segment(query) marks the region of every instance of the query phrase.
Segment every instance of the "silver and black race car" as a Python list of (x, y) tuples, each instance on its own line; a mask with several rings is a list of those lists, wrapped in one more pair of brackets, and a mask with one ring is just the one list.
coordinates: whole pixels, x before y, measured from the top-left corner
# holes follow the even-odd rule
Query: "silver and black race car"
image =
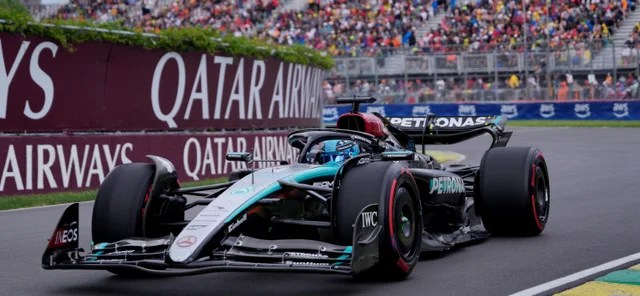
[[(72, 204), (65, 210), (43, 254), (42, 265), (44, 269), (101, 269), (125, 276), (156, 275), (185, 275), (221, 271), (283, 271), (351, 274), (357, 278), (402, 279), (411, 273), (423, 252), (447, 250), (458, 244), (484, 239), (491, 235), (535, 236), (542, 232), (548, 219), (550, 198), (547, 166), (541, 151), (530, 147), (505, 147), (512, 133), (504, 131), (505, 120), (502, 116), (386, 118), (376, 114), (359, 113), (359, 105), (374, 99), (355, 97), (338, 101), (353, 104), (352, 111), (341, 115), (335, 128), (308, 129), (291, 132), (287, 141), (298, 150), (297, 164), (278, 162), (276, 166), (255, 170), (255, 163), (268, 160), (255, 160), (249, 152), (227, 153), (226, 160), (243, 162), (246, 168), (234, 172), (226, 183), (186, 188), (180, 187), (174, 166), (169, 160), (156, 156), (149, 156), (152, 162), (123, 164), (113, 170), (101, 185), (94, 206), (91, 229), (93, 241), (88, 251), (78, 247), (78, 204)], [(459, 142), (487, 133), (494, 139), (479, 165), (442, 165), (428, 154), (416, 152), (416, 147), (432, 144), (450, 144)], [(202, 208), (192, 219), (184, 219), (190, 212)]]

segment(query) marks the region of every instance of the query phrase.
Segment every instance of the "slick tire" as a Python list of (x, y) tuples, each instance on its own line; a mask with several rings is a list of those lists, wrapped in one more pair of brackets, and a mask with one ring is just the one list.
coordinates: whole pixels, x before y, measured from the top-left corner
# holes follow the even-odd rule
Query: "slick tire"
[(109, 242), (114, 242), (127, 238), (143, 236), (143, 211), (145, 204), (149, 199), (150, 189), (153, 179), (156, 167), (152, 164), (142, 163), (130, 163), (120, 165), (110, 172), (100, 187), (94, 205), (92, 221), (92, 238), (94, 243)]
[(372, 268), (355, 276), (358, 280), (400, 280), (406, 278), (412, 271), (419, 260), (422, 237), (422, 214), (418, 191), (415, 181), (400, 163), (388, 162), (374, 162), (358, 166), (348, 171), (342, 180), (335, 205), (336, 218), (335, 237), (338, 243), (349, 246), (353, 244), (354, 223), (362, 209), (372, 204), (378, 204), (378, 214), (377, 225), (383, 225), (379, 240), (379, 255), (380, 261)]
[(530, 147), (498, 147), (488, 150), (484, 155), (476, 178), (476, 199), (478, 211), (485, 227), (492, 235), (532, 236), (539, 235), (544, 229), (548, 220), (550, 204), (549, 180), (546, 162), (540, 150)]

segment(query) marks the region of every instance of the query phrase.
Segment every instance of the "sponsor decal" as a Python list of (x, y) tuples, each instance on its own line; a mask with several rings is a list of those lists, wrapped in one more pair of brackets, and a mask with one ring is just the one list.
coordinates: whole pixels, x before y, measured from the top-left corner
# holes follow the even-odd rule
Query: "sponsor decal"
[[(56, 230), (54, 236), (54, 240), (50, 247), (60, 247), (65, 245), (69, 243), (76, 242), (78, 239), (78, 229), (76, 226), (75, 228), (71, 228), (59, 229)], [(70, 227), (77, 224), (75, 221)]]
[(476, 109), (475, 105), (459, 105), (458, 108), (458, 114), (461, 116), (476, 116)]
[(326, 122), (331, 122), (336, 121), (339, 117), (339, 115), (338, 108), (334, 107), (330, 108), (324, 108), (323, 113), (323, 120)]
[(334, 182), (335, 181), (324, 181), (320, 182), (314, 182), (312, 185), (312, 186), (322, 188), (333, 188)]
[(363, 157), (359, 159), (357, 164), (360, 165), (371, 162), (371, 158), (367, 157)]
[(412, 116), (418, 117), (421, 116), (426, 116), (432, 114), (430, 108), (430, 106), (426, 105), (428, 106), (414, 106), (412, 109)]
[[(432, 121), (435, 126), (444, 128), (463, 127), (479, 126), (484, 125), (492, 119), (492, 117), (483, 116), (475, 117), (461, 117), (437, 117)], [(397, 117), (391, 117), (387, 119), (391, 122), (390, 123), (396, 126), (402, 127), (413, 128), (423, 128), (428, 120), (423, 117), (407, 117), (403, 118)]]
[[(266, 62), (258, 59), (247, 61), (243, 58), (237, 58), (221, 56), (213, 56), (212, 62), (209, 54), (201, 54), (197, 69), (188, 66), (195, 61), (191, 58), (186, 58), (175, 52), (168, 52), (162, 56), (156, 65), (153, 73), (150, 94), (153, 113), (158, 120), (164, 122), (170, 128), (180, 127), (176, 120), (184, 119), (189, 120), (192, 116), (204, 120), (254, 119), (295, 118), (318, 118), (321, 105), (318, 100), (323, 76), (322, 70), (302, 65), (280, 63), (277, 70), (272, 66), (268, 68)], [(175, 77), (170, 83), (177, 85), (177, 92), (170, 96), (171, 108), (161, 108), (161, 87), (171, 76)], [(176, 65), (175, 72), (171, 73), (165, 69), (166, 65)], [(209, 90), (212, 80), (217, 80), (217, 89)], [(202, 107), (200, 114), (196, 114), (194, 106)], [(267, 94), (266, 89), (273, 85), (273, 92)], [(225, 89), (231, 93), (226, 98)], [(269, 99), (263, 100), (266, 95)]]
[(425, 127), (426, 121), (427, 119), (423, 117), (409, 117), (401, 118), (395, 117), (393, 118), (388, 118), (391, 124), (402, 127), (421, 128)]
[[(11, 192), (13, 188), (7, 188), (8, 180), (12, 179), (16, 191), (68, 188), (87, 188), (102, 183), (108, 172), (114, 169), (119, 163), (130, 163), (134, 145), (129, 142), (122, 144), (100, 144), (86, 145), (74, 144), (70, 145), (58, 144), (32, 144), (28, 141), (32, 139), (25, 140), (25, 144), (9, 144), (5, 154), (0, 153), (0, 192)], [(18, 143), (25, 138), (16, 137)], [(2, 139), (0, 139), (0, 147), (2, 147)]]
[(429, 194), (448, 194), (463, 193), (467, 190), (465, 188), (464, 181), (459, 177), (437, 177), (430, 180), (430, 190)]
[[(30, 132), (34, 131), (93, 130), (129, 130), (177, 128), (183, 129), (194, 128), (203, 129), (213, 126), (220, 128), (252, 128), (296, 126), (316, 126), (322, 117), (322, 84), (327, 72), (317, 67), (289, 63), (271, 59), (267, 60), (193, 53), (183, 54), (175, 52), (149, 53), (142, 49), (102, 46), (80, 45), (72, 52), (62, 50), (54, 42), (26, 39), (21, 35), (4, 33), (0, 42), (0, 120), (8, 120), (3, 126), (3, 131)], [(87, 71), (93, 60), (106, 60), (105, 67), (135, 62), (137, 66), (126, 69), (113, 69), (114, 75), (107, 75), (106, 71)], [(88, 82), (68, 87), (66, 82), (79, 80)], [(129, 110), (142, 110), (131, 118)], [(104, 88), (90, 87), (97, 83), (104, 84)], [(103, 89), (115, 90), (106, 94)], [(72, 111), (73, 118), (65, 115)], [(113, 51), (113, 58), (106, 58)]]
[(329, 263), (313, 262), (300, 262), (290, 261), (286, 261), (286, 264), (292, 265), (307, 266), (329, 266)]
[[(253, 151), (254, 159), (276, 159), (285, 160), (291, 163), (295, 163), (297, 158), (297, 150), (289, 144), (287, 136), (255, 136), (251, 142), (250, 137), (208, 137), (204, 138), (200, 137), (190, 137), (184, 145), (183, 152), (183, 168), (186, 175), (197, 181), (201, 176), (218, 175), (225, 175), (232, 171), (239, 169), (246, 169), (248, 165), (244, 162), (228, 161), (225, 157), (226, 153), (234, 151)], [(255, 165), (257, 169), (273, 166), (277, 162), (260, 162)]]
[(575, 115), (579, 118), (587, 118), (591, 116), (590, 109), (590, 105), (588, 104), (575, 104), (574, 109)]
[(364, 228), (369, 227), (373, 227), (377, 226), (378, 218), (378, 212), (376, 211), (373, 211), (369, 212), (362, 212), (362, 227)]
[(193, 235), (188, 235), (181, 237), (177, 242), (177, 246), (183, 248), (189, 247), (196, 243), (197, 241), (197, 237)]
[(539, 113), (541, 117), (545, 118), (549, 118), (554, 116), (555, 114), (554, 105), (552, 104), (541, 104), (540, 107)]
[(193, 225), (191, 224), (189, 225), (184, 229), (189, 230), (197, 230), (205, 227), (208, 225), (197, 224)]
[(307, 258), (329, 258), (329, 256), (328, 255), (320, 254), (307, 253), (299, 252), (287, 252), (283, 254), (285, 257), (290, 256), (300, 257)]
[(407, 155), (411, 155), (414, 153), (387, 153), (383, 155), (385, 155), (385, 158), (393, 159), (394, 158), (405, 158), (409, 156)]
[(433, 123), (435, 126), (443, 128), (457, 128), (464, 127), (481, 126), (486, 124), (492, 118), (488, 117), (480, 116), (482, 117), (439, 117), (434, 120)]
[(501, 114), (507, 117), (508, 118), (514, 118), (518, 116), (518, 106), (514, 104), (510, 104), (512, 105), (501, 105)]
[(372, 113), (376, 112), (380, 114), (382, 117), (386, 116), (385, 114), (385, 110), (384, 106), (368, 106), (365, 113)]
[[(55, 60), (58, 49), (57, 45), (48, 41), (42, 42), (36, 45), (30, 55), (26, 54), (32, 41), (22, 41), (18, 50), (18, 53), (14, 56), (5, 56), (2, 47), (2, 43), (0, 43), (0, 119), (7, 119), (7, 109), (9, 98), (9, 89), (16, 75), (20, 78), (21, 75), (26, 76), (27, 69), (32, 82), (38, 86), (43, 96), (39, 97), (29, 97), (24, 104), (23, 114), (28, 118), (32, 120), (38, 120), (43, 118), (48, 114), (52, 107), (54, 100), (55, 88), (50, 73), (46, 73), (41, 66), (41, 62), (47, 60)], [(12, 89), (17, 92), (26, 87), (18, 81)], [(15, 115), (13, 119), (18, 122), (23, 120), (17, 120)], [(14, 47), (15, 43), (9, 46)], [(13, 96), (14, 100), (18, 96)]]
[(242, 217), (233, 223), (229, 225), (228, 230), (228, 232), (231, 232), (239, 226), (244, 222), (247, 220), (247, 214), (244, 214)]
[(614, 103), (613, 106), (613, 113), (616, 118), (621, 118), (630, 116), (629, 115), (629, 110), (628, 103)]
[(227, 209), (224, 207), (216, 205), (211, 206), (216, 210), (219, 211), (227, 212)]

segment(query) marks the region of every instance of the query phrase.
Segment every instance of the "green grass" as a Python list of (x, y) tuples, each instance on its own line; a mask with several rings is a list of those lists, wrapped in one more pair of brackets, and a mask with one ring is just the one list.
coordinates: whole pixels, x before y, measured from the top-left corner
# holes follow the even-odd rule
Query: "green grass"
[(5, 210), (39, 206), (60, 204), (67, 203), (88, 201), (94, 199), (97, 192), (95, 189), (90, 191), (74, 192), (61, 192), (44, 194), (24, 195), (18, 195), (0, 198), (0, 210)]
[[(94, 200), (98, 190), (88, 190), (90, 191), (72, 192), (61, 192), (42, 194), (21, 195), (17, 195), (6, 197), (0, 197), (0, 210), (5, 210), (40, 206), (61, 204), (68, 203), (88, 201)], [(225, 182), (227, 178), (218, 178), (216, 179), (208, 179), (199, 181), (182, 183), (182, 187), (200, 186), (210, 184)]]
[(640, 127), (640, 120), (514, 120), (506, 122), (508, 127)]

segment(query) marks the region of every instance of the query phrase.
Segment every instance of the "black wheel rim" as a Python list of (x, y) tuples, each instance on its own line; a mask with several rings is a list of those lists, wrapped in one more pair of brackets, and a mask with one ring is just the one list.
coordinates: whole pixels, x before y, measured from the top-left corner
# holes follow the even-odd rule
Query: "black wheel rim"
[(413, 202), (410, 194), (404, 188), (400, 188), (396, 193), (396, 199), (394, 213), (394, 231), (398, 245), (398, 249), (403, 257), (409, 258), (416, 253), (415, 247), (416, 233), (416, 220)]
[(539, 221), (545, 223), (548, 215), (549, 205), (549, 192), (547, 184), (544, 173), (539, 166), (536, 171), (535, 195), (535, 208)]

